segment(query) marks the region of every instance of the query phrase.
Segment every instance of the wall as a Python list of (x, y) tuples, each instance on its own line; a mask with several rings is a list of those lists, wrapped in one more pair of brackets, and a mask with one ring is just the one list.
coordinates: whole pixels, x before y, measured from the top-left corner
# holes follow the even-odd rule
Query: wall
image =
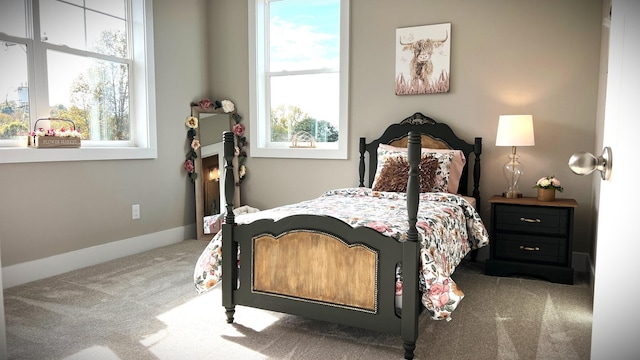
[[(243, 185), (243, 202), (258, 208), (267, 208), (310, 198), (332, 188), (358, 185), (358, 137), (374, 139), (390, 124), (419, 111), (451, 126), (462, 137), (471, 140), (476, 136), (483, 137), (481, 196), (486, 199), (505, 190), (507, 186), (501, 171), (511, 148), (494, 147), (499, 114), (533, 113), (536, 145), (517, 149), (525, 169), (520, 188), (525, 195), (534, 196), (533, 183), (544, 175), (557, 175), (566, 190), (557, 197), (575, 198), (579, 204), (576, 215), (574, 252), (591, 252), (593, 213), (592, 178), (575, 176), (567, 167), (568, 158), (576, 151), (595, 151), (595, 132), (601, 25), (601, 0), (543, 0), (429, 1), (421, 0), (381, 1), (351, 0), (351, 38), (349, 156), (348, 160), (318, 160), (254, 158), (249, 154), (247, 179)], [(395, 28), (452, 22), (451, 91), (447, 94), (400, 96), (394, 95), (395, 49)], [(247, 1), (215, 0), (209, 14), (216, 29), (212, 29), (210, 40), (216, 50), (211, 57), (211, 85), (214, 92), (234, 99), (241, 114), (248, 118)], [(483, 200), (480, 213), (485, 220), (489, 220), (489, 205)]]
[[(186, 152), (186, 128), (184, 122), (190, 111), (190, 102), (208, 93), (206, 13), (207, 0), (154, 0), (156, 99), (158, 158), (150, 160), (96, 161), (8, 164), (0, 165), (0, 231), (2, 263), (4, 267), (50, 257), (96, 246), (101, 246), (125, 239), (133, 239), (150, 234), (183, 227), (194, 223), (193, 185), (186, 179), (182, 166)], [(131, 220), (131, 204), (141, 204), (141, 220)], [(176, 241), (195, 236), (195, 234), (181, 234)], [(47, 268), (33, 269), (46, 277)]]
[[(484, 199), (503, 191), (507, 185), (500, 171), (510, 150), (493, 146), (499, 114), (533, 113), (537, 146), (518, 149), (525, 167), (521, 188), (527, 196), (535, 193), (530, 187), (540, 177), (551, 173), (558, 176), (567, 190), (560, 195), (578, 199), (574, 251), (589, 252), (592, 247), (593, 213), (592, 178), (572, 175), (565, 164), (573, 152), (584, 150), (596, 153), (595, 132), (601, 17), (601, 0), (529, 0), (381, 1), (351, 0), (350, 148), (348, 160), (248, 159), (248, 176), (243, 185), (243, 202), (262, 209), (305, 199), (331, 188), (357, 185), (358, 137), (376, 138), (388, 125), (418, 111), (451, 125), (459, 135), (470, 140), (481, 135), (484, 141), (481, 193)], [(189, 102), (204, 97), (233, 99), (248, 128), (247, 1), (230, 0), (154, 0), (156, 91), (159, 157), (151, 160), (0, 164), (0, 237), (3, 268), (90, 248), (193, 225), (194, 215), (193, 186), (186, 179), (181, 166), (186, 151), (184, 119), (189, 115)], [(435, 95), (395, 96), (393, 92), (395, 36), (396, 27), (452, 22), (451, 93)], [(142, 219), (131, 221), (131, 204), (141, 204)], [(488, 220), (487, 201), (481, 203), (481, 215)]]

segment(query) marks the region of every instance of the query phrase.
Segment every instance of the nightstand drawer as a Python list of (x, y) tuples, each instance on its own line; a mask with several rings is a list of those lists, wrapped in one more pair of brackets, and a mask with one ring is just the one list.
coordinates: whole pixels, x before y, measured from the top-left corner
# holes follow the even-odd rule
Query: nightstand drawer
[(517, 234), (511, 234), (497, 233), (494, 238), (496, 246), (495, 253), (495, 259), (507, 259), (564, 264), (566, 261), (566, 256), (567, 252), (565, 239), (559, 238), (534, 236)]
[(496, 217), (495, 221), (496, 231), (511, 231), (542, 234), (557, 235), (567, 235), (569, 216), (569, 210), (565, 208), (560, 208), (533, 206), (521, 206), (503, 205), (496, 205), (495, 213)]

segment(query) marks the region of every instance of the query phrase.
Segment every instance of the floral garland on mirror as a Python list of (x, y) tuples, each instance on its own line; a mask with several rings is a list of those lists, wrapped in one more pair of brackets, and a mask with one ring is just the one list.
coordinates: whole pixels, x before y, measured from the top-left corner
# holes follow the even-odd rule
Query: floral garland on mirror
[[(245, 136), (245, 128), (241, 121), (241, 116), (235, 112), (235, 107), (234, 103), (228, 100), (217, 101), (212, 101), (205, 97), (197, 103), (191, 103), (191, 106), (199, 106), (203, 109), (222, 109), (225, 113), (229, 114), (235, 123), (232, 127), (231, 131), (235, 134), (237, 142), (236, 151), (238, 154), (238, 167), (239, 181), (238, 185), (245, 179), (247, 172), (245, 163), (247, 156), (245, 148), (247, 144), (247, 140)], [(195, 167), (194, 160), (198, 157), (197, 152), (201, 145), (197, 138), (197, 130), (199, 126), (198, 117), (190, 116), (186, 118), (187, 134), (187, 141), (191, 149), (187, 152), (185, 161), (183, 165), (185, 170), (193, 183), (198, 177)]]

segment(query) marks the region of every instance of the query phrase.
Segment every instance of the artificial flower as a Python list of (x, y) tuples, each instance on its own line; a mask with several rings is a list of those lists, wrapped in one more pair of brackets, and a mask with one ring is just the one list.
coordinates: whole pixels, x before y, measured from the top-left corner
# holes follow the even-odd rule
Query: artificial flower
[(550, 189), (554, 189), (562, 193), (564, 189), (561, 185), (560, 181), (553, 175), (551, 176), (547, 176), (539, 179), (533, 187), (533, 188)]
[(242, 178), (246, 175), (246, 168), (243, 164), (241, 167), (240, 165), (239, 172), (239, 177)]
[(82, 134), (78, 131), (74, 129), (69, 129), (61, 128), (57, 130), (55, 129), (47, 129), (39, 128), (38, 130), (29, 132), (29, 136), (43, 136), (66, 137), (74, 137), (81, 138)]
[(232, 128), (233, 133), (238, 136), (243, 136), (245, 129), (244, 125), (239, 123), (236, 123)]
[(192, 129), (194, 129), (198, 127), (198, 118), (193, 116), (189, 116), (186, 120), (186, 126), (187, 126)]
[(191, 143), (191, 148), (194, 150), (196, 150), (201, 146), (199, 140), (195, 139), (193, 139)]
[(189, 159), (184, 162), (184, 167), (187, 172), (188, 173), (192, 174), (195, 170), (193, 162), (191, 159)]
[(212, 106), (212, 102), (207, 98), (203, 98), (205, 99), (200, 100), (199, 105), (201, 108), (206, 109), (211, 107)]
[(234, 111), (235, 109), (234, 103), (228, 100), (222, 100), (221, 102), (223, 110), (225, 113), (229, 113)]

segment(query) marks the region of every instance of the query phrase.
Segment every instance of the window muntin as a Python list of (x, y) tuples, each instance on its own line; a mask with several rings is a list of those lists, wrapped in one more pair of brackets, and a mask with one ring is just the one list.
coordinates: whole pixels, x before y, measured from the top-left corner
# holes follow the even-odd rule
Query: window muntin
[(252, 156), (318, 158), (346, 158), (347, 137), (348, 39), (348, 0), (317, 1), (313, 0), (249, 0), (251, 5), (250, 33), (253, 37), (250, 42), (251, 86), (255, 91), (251, 100), (251, 111), (257, 115), (251, 117), (253, 128), (251, 146)]
[[(0, 111), (15, 111), (21, 104), (19, 100), (27, 99), (24, 111), (29, 132), (37, 119), (67, 114), (84, 117), (70, 119), (76, 122), (94, 125), (92, 130), (86, 125), (87, 132), (80, 149), (49, 154), (50, 150), (26, 151), (26, 134), (9, 138), (0, 134), (0, 163), (15, 162), (150, 158), (157, 157), (155, 123), (155, 101), (153, 59), (152, 2), (148, 0), (14, 0), (1, 2), (0, 20), (10, 11), (12, 19), (30, 19), (26, 21), (0, 22), (0, 96), (8, 100), (11, 110), (5, 109), (0, 104)], [(12, 48), (23, 47), (23, 54), (20, 60), (4, 51), (7, 44)], [(53, 12), (45, 11), (49, 6), (65, 11), (53, 21), (48, 18)], [(34, 43), (32, 35), (34, 31), (40, 34)], [(91, 91), (94, 103), (86, 101)], [(89, 153), (82, 150), (88, 147), (96, 148)], [(85, 65), (77, 67), (71, 65), (85, 62)], [(74, 34), (66, 30), (67, 26), (73, 29)], [(26, 28), (25, 24), (33, 24), (33, 28)], [(3, 119), (0, 115), (0, 131)], [(94, 80), (99, 77), (103, 83)], [(77, 90), (84, 88), (84, 93)]]

